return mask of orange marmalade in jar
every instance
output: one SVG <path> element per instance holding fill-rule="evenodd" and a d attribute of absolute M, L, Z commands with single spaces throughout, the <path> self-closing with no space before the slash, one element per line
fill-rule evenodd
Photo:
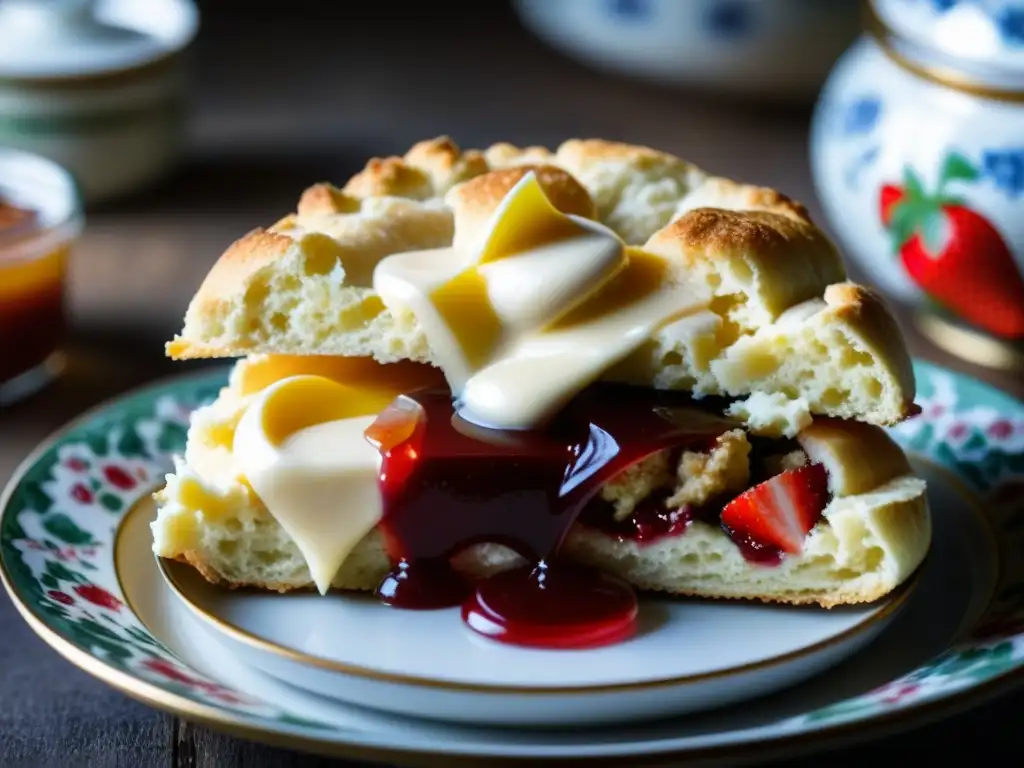
<path fill-rule="evenodd" d="M 67 172 L 49 160 L 24 152 L 0 148 L 0 408 L 35 391 L 50 381 L 60 369 L 60 349 L 66 329 L 65 308 L 65 279 L 68 255 L 71 245 L 81 230 L 83 220 L 76 186 Z"/>

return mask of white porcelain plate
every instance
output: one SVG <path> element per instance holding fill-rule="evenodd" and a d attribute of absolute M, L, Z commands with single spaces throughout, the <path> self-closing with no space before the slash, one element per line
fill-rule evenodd
<path fill-rule="evenodd" d="M 283 629 L 269 623 L 260 597 L 252 614 L 237 615 L 248 599 L 244 594 L 227 601 L 179 580 L 192 602 L 213 596 L 215 612 L 242 628 L 299 653 L 286 653 L 201 619 L 165 582 L 149 548 L 147 497 L 169 466 L 169 453 L 181 449 L 189 409 L 215 395 L 224 373 L 176 379 L 118 399 L 84 416 L 39 449 L 20 469 L 5 493 L 0 520 L 0 573 L 13 600 L 34 630 L 71 661 L 132 696 L 196 721 L 302 749 L 410 763 L 443 756 L 443 765 L 530 757 L 622 761 L 763 758 L 820 744 L 831 735 L 864 736 L 874 728 L 967 706 L 1021 680 L 1024 655 L 1024 406 L 980 383 L 918 362 L 921 415 L 894 431 L 927 479 L 935 531 L 933 549 L 905 603 L 881 634 L 850 657 L 844 637 L 866 642 L 883 623 L 884 605 L 866 613 L 779 612 L 745 605 L 745 616 L 695 602 L 646 602 L 647 631 L 633 642 L 665 660 L 672 656 L 657 637 L 679 643 L 680 656 L 696 653 L 696 637 L 704 637 L 699 658 L 672 661 L 672 673 L 625 658 L 629 644 L 599 652 L 622 656 L 614 665 L 544 660 L 548 653 L 494 647 L 464 632 L 454 617 L 416 618 L 439 626 L 396 639 L 333 637 L 354 612 L 383 610 L 354 598 L 309 598 L 327 606 L 319 641 L 303 597 L 294 603 Z M 703 714 L 596 728 L 496 728 L 422 720 L 351 706 L 340 698 L 383 701 L 406 698 L 417 714 L 449 718 L 471 698 L 492 723 L 507 709 L 524 708 L 505 687 L 533 688 L 524 695 L 554 717 L 564 710 L 583 707 L 597 724 L 607 703 L 625 691 L 671 691 L 674 703 L 695 697 L 694 678 L 716 696 L 749 698 L 758 683 L 736 669 L 752 663 L 772 679 L 757 690 L 776 693 Z M 792 659 L 814 659 L 822 671 L 796 686 Z M 632 696 L 613 705 L 648 712 L 660 705 Z M 493 652 L 504 660 L 488 671 L 479 659 Z M 421 651 L 414 662 L 406 652 L 414 634 Z M 841 650 L 824 659 L 816 642 Z M 664 681 L 682 676 L 692 690 Z M 462 650 L 444 652 L 446 636 Z M 724 695 L 724 680 L 741 689 Z M 317 667 L 355 666 L 344 672 Z"/>
<path fill-rule="evenodd" d="M 799 682 L 859 650 L 887 625 L 910 596 L 915 581 L 879 605 L 850 610 L 793 609 L 739 603 L 642 598 L 638 634 L 631 640 L 604 648 L 584 651 L 525 649 L 503 645 L 476 635 L 461 623 L 459 609 L 413 612 L 390 609 L 367 595 L 287 595 L 234 591 L 212 586 L 186 564 L 160 560 L 166 582 L 207 632 L 246 662 L 272 676 L 324 696 L 395 713 L 477 724 L 534 725 L 581 725 L 636 720 L 713 708 Z M 153 513 L 140 508 L 137 514 L 152 520 Z"/>

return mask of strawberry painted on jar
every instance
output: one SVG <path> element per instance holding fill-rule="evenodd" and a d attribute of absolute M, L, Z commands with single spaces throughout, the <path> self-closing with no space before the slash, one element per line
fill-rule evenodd
<path fill-rule="evenodd" d="M 1024 367 L 1024 0 L 870 0 L 866 33 L 839 59 L 820 97 L 812 125 L 811 158 L 818 192 L 834 232 L 871 281 L 897 300 L 915 307 L 918 326 L 935 342 L 966 359 L 996 367 Z"/>

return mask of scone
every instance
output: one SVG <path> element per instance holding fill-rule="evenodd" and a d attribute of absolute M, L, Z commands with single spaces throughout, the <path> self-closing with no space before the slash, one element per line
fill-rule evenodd
<path fill-rule="evenodd" d="M 907 579 L 926 555 L 931 534 L 923 484 L 884 429 L 914 413 L 914 375 L 898 326 L 874 292 L 848 282 L 840 256 L 801 206 L 777 192 L 716 178 L 681 160 L 650 149 L 594 140 L 569 140 L 555 151 L 502 144 L 465 152 L 443 137 L 415 145 L 403 158 L 375 159 L 341 188 L 322 183 L 305 191 L 295 213 L 240 239 L 217 261 L 187 310 L 183 331 L 167 347 L 172 358 L 240 357 L 218 400 L 194 413 L 185 451 L 158 497 L 153 549 L 158 556 L 187 561 L 211 581 L 283 591 L 306 588 L 372 590 L 388 602 L 422 606 L 456 603 L 487 584 L 495 605 L 514 580 L 578 585 L 579 575 L 557 575 L 573 564 L 619 596 L 603 579 L 623 580 L 638 589 L 704 597 L 834 605 L 878 600 Z"/>

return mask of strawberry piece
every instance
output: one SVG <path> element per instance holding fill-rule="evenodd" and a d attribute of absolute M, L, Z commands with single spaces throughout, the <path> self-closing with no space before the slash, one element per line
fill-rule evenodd
<path fill-rule="evenodd" d="M 805 537 L 818 521 L 828 501 L 827 475 L 823 466 L 815 464 L 786 471 L 749 489 L 726 505 L 721 514 L 722 524 L 731 538 L 743 547 L 752 547 L 759 550 L 776 550 L 790 554 L 800 554 Z"/>
<path fill-rule="evenodd" d="M 890 184 L 886 184 L 881 187 L 880 194 L 880 219 L 885 226 L 889 226 L 895 207 L 905 199 L 905 193 L 902 187 Z"/>

